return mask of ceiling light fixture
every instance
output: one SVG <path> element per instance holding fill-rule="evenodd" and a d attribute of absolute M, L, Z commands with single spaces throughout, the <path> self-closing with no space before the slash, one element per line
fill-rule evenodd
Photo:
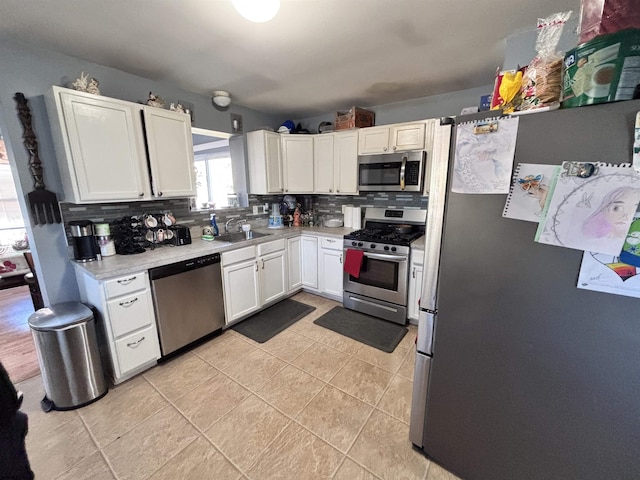
<path fill-rule="evenodd" d="M 246 19 L 255 23 L 262 23 L 267 22 L 274 18 L 278 12 L 280 7 L 280 0 L 232 0 L 232 3 L 236 10 Z"/>
<path fill-rule="evenodd" d="M 212 99 L 214 104 L 220 107 L 227 107 L 230 105 L 231 101 L 230 93 L 226 91 L 212 91 L 213 98 Z"/>

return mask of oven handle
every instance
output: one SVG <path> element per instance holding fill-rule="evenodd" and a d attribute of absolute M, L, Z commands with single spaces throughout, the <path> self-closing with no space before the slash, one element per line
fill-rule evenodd
<path fill-rule="evenodd" d="M 400 171 L 400 188 L 403 192 L 405 189 L 405 175 L 407 159 L 407 155 L 403 155 L 402 159 L 402 163 Z"/>
<path fill-rule="evenodd" d="M 409 259 L 408 258 L 399 256 L 382 254 L 374 254 L 366 253 L 365 251 L 364 256 L 366 257 L 375 259 L 386 260 L 398 263 L 405 262 Z"/>

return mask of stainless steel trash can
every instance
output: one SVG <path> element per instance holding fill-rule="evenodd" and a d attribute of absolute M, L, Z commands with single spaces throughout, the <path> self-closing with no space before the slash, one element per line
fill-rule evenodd
<path fill-rule="evenodd" d="M 42 402 L 43 410 L 68 410 L 81 407 L 97 400 L 106 394 L 108 389 L 100 359 L 93 312 L 80 302 L 65 302 L 40 309 L 30 316 L 28 321 L 34 339 L 44 386 L 46 394 Z"/>

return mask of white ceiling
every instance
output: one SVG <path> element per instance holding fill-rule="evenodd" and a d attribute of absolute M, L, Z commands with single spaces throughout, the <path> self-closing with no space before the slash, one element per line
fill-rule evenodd
<path fill-rule="evenodd" d="M 147 78 L 176 85 L 186 90 L 207 95 L 214 89 L 229 90 L 235 103 L 265 112 L 288 114 L 294 117 L 306 117 L 346 108 L 352 105 L 372 106 L 492 84 L 496 68 L 503 62 L 505 41 L 509 35 L 534 28 L 538 18 L 560 11 L 572 10 L 577 14 L 581 0 L 282 0 L 279 14 L 270 23 L 254 24 L 239 16 L 228 0 L 2 0 L 0 11 L 0 40 L 8 38 L 50 49 Z"/>

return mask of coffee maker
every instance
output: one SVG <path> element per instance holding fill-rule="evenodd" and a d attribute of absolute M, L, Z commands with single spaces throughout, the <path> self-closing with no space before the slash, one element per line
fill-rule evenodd
<path fill-rule="evenodd" d="M 78 262 L 88 262 L 97 260 L 98 256 L 99 250 L 94 231 L 93 222 L 86 220 L 70 221 L 69 226 L 72 237 L 72 243 L 74 254 L 74 260 Z"/>

